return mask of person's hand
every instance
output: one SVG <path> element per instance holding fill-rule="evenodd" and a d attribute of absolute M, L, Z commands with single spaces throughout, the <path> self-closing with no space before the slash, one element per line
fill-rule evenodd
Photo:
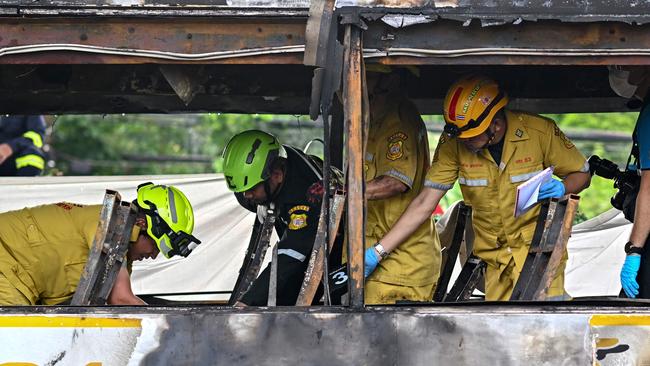
<path fill-rule="evenodd" d="M 365 257 L 364 276 L 366 278 L 375 270 L 379 262 L 379 256 L 376 252 L 374 248 L 375 247 L 371 247 L 367 249 L 366 249 L 364 257 Z"/>
<path fill-rule="evenodd" d="M 635 298 L 639 293 L 639 286 L 636 280 L 637 274 L 639 270 L 640 266 L 641 256 L 637 255 L 627 255 L 624 263 L 620 273 L 620 278 L 622 287 L 626 295 L 630 298 Z"/>
<path fill-rule="evenodd" d="M 538 197 L 538 201 L 548 198 L 558 198 L 564 196 L 565 192 L 565 188 L 563 183 L 555 179 L 551 179 L 540 187 L 540 189 Z"/>
<path fill-rule="evenodd" d="M 13 154 L 13 151 L 9 144 L 3 143 L 1 144 L 0 145 L 0 164 L 1 164 L 8 158 Z"/>

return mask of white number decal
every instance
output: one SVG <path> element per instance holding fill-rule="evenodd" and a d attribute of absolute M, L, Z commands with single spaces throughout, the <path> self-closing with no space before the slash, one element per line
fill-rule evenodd
<path fill-rule="evenodd" d="M 337 281 L 333 283 L 336 285 L 339 285 L 345 283 L 348 279 L 348 277 L 345 272 L 337 272 L 332 276 L 333 280 L 335 280 Z"/>

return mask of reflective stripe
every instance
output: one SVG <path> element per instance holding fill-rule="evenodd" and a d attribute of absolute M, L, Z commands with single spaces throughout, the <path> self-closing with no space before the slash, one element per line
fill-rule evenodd
<path fill-rule="evenodd" d="M 488 186 L 488 180 L 483 178 L 484 179 L 469 179 L 462 177 L 460 177 L 458 181 L 459 181 L 459 184 L 469 186 Z"/>
<path fill-rule="evenodd" d="M 30 154 L 16 158 L 15 163 L 16 161 L 16 169 L 20 169 L 28 166 L 32 166 L 38 169 L 42 170 L 44 169 L 45 161 L 41 156 L 33 154 Z"/>
<path fill-rule="evenodd" d="M 24 137 L 30 139 L 37 148 L 42 148 L 43 144 L 43 141 L 41 135 L 33 131 L 29 131 L 21 135 Z"/>
<path fill-rule="evenodd" d="M 158 247 L 159 249 L 163 254 L 166 258 L 169 258 L 169 253 L 171 250 L 171 249 L 168 242 L 167 237 L 166 235 L 163 235 L 158 244 Z"/>
<path fill-rule="evenodd" d="M 372 161 L 374 157 L 375 156 L 371 153 L 366 153 L 365 158 L 365 160 L 370 161 Z"/>
<path fill-rule="evenodd" d="M 170 209 L 171 219 L 173 223 L 177 223 L 178 221 L 176 209 L 175 204 L 175 200 L 174 193 L 172 189 L 168 187 L 166 187 L 168 195 L 169 209 Z"/>
<path fill-rule="evenodd" d="M 446 191 L 452 188 L 454 186 L 451 184 L 442 184 L 430 181 L 431 180 L 425 180 L 424 185 L 426 187 L 432 188 L 435 189 L 442 190 Z"/>
<path fill-rule="evenodd" d="M 296 251 L 292 249 L 278 249 L 278 255 L 283 254 L 293 258 L 301 262 L 303 262 L 306 258 L 306 256 L 297 251 Z"/>
<path fill-rule="evenodd" d="M 392 169 L 387 172 L 384 175 L 393 177 L 401 180 L 405 183 L 411 188 L 413 184 L 413 180 L 405 174 L 402 173 L 394 169 Z"/>
<path fill-rule="evenodd" d="M 533 172 L 516 175 L 510 177 L 511 183 L 516 183 L 525 181 L 542 172 L 542 170 L 538 170 Z"/>

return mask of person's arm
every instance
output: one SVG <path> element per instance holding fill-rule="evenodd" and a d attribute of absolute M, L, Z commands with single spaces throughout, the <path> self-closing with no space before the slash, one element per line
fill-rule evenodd
<path fill-rule="evenodd" d="M 432 214 L 442 197 L 445 195 L 446 191 L 427 187 L 424 187 L 420 193 L 410 204 L 406 210 L 390 230 L 380 241 L 385 250 L 389 253 L 416 231 L 419 226 L 426 220 L 430 219 Z"/>
<path fill-rule="evenodd" d="M 565 194 L 576 194 L 589 187 L 591 180 L 591 174 L 586 172 L 574 172 L 569 174 L 564 178 L 563 182 L 565 189 Z"/>
<path fill-rule="evenodd" d="M 146 303 L 137 296 L 133 294 L 130 281 L 130 276 L 126 268 L 127 267 L 122 267 L 119 271 L 114 285 L 108 297 L 107 301 L 109 305 L 146 305 Z"/>
<path fill-rule="evenodd" d="M 369 200 L 377 200 L 389 198 L 405 192 L 410 188 L 398 179 L 388 176 L 383 175 L 378 177 L 377 177 L 366 183 L 366 198 Z"/>
<path fill-rule="evenodd" d="M 646 219 L 650 217 L 650 170 L 642 170 L 641 177 L 640 188 L 637 197 L 635 211 L 635 220 L 630 237 L 629 241 L 633 243 L 634 246 L 643 247 L 647 239 L 650 232 L 650 219 Z"/>

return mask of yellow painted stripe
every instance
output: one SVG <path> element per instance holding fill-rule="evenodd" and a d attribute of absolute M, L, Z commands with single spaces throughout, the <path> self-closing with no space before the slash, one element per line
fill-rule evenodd
<path fill-rule="evenodd" d="M 133 328 L 141 327 L 141 319 L 115 318 L 74 317 L 49 316 L 0 316 L 0 328 L 5 327 L 37 327 L 60 328 Z"/>
<path fill-rule="evenodd" d="M 650 316 L 644 315 L 593 315 L 590 319 L 590 325 L 593 326 L 650 326 Z"/>

